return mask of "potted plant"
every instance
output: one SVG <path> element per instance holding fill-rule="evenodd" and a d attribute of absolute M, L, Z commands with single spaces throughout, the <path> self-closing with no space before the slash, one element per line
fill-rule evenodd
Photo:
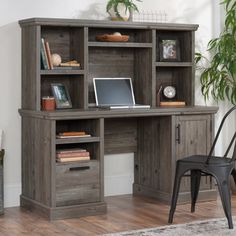
<path fill-rule="evenodd" d="M 209 41 L 207 50 L 211 53 L 211 59 L 208 59 L 200 53 L 197 53 L 195 58 L 197 65 L 200 61 L 207 65 L 199 68 L 202 69 L 200 77 L 201 86 L 202 94 L 204 95 L 205 101 L 211 95 L 215 101 L 225 100 L 229 100 L 232 104 L 236 104 L 236 12 L 236 4 L 235 0 L 225 0 L 221 3 L 225 5 L 226 15 L 223 29 L 219 37 L 213 39 Z"/>
<path fill-rule="evenodd" d="M 127 21 L 129 19 L 131 12 L 139 11 L 137 5 L 133 3 L 133 0 L 109 0 L 106 6 L 106 10 L 111 17 L 112 20 L 123 20 Z M 140 2 L 142 1 L 140 0 L 135 0 Z"/>

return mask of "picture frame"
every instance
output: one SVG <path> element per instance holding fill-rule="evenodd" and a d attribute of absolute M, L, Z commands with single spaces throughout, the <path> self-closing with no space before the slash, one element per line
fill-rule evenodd
<path fill-rule="evenodd" d="M 58 83 L 52 83 L 51 86 L 54 98 L 55 98 L 56 106 L 57 109 L 70 108 L 72 108 L 72 104 L 69 93 L 67 88 L 64 84 Z"/>
<path fill-rule="evenodd" d="M 159 46 L 160 54 L 160 61 L 180 61 L 180 51 L 179 40 L 176 38 L 163 38 L 161 39 L 160 40 Z"/>

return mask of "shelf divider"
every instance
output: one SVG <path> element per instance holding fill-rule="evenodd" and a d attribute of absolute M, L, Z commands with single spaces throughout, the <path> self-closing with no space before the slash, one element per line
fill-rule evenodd
<path fill-rule="evenodd" d="M 88 46 L 91 47 L 126 47 L 133 48 L 131 47 L 136 48 L 152 48 L 152 43 L 145 43 L 129 42 L 88 42 Z"/>

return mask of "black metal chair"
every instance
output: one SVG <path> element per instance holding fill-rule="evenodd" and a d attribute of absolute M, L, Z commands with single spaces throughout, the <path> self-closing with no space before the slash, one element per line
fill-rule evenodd
<path fill-rule="evenodd" d="M 226 113 L 221 122 L 215 138 L 212 145 L 209 155 L 195 155 L 187 157 L 177 161 L 176 165 L 176 169 L 174 185 L 172 197 L 171 206 L 169 214 L 169 218 L 168 222 L 172 223 L 178 197 L 181 179 L 184 176 L 191 176 L 191 212 L 195 212 L 195 206 L 199 190 L 201 175 L 208 175 L 213 176 L 216 180 L 222 203 L 224 211 L 228 221 L 229 228 L 232 229 L 233 225 L 231 211 L 231 204 L 230 181 L 230 175 L 232 174 L 236 185 L 236 172 L 235 168 L 236 152 L 236 141 L 234 147 L 232 158 L 228 158 L 227 156 L 235 140 L 236 136 L 236 132 L 235 132 L 225 153 L 224 157 L 214 156 L 212 155 L 217 141 L 220 133 L 222 129 L 224 123 L 229 114 L 236 109 L 236 106 L 234 106 Z M 190 175 L 185 175 L 186 171 L 190 171 Z"/>

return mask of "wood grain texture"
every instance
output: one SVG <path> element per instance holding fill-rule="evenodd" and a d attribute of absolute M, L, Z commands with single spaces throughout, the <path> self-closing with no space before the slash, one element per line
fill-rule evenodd
<path fill-rule="evenodd" d="M 56 206 L 66 206 L 77 205 L 82 203 L 97 202 L 100 200 L 100 192 L 99 169 L 99 161 L 89 161 L 91 162 L 79 163 L 68 163 L 64 165 L 57 165 L 56 170 Z M 88 169 L 82 169 L 86 167 Z"/>
<path fill-rule="evenodd" d="M 211 116 L 207 115 L 203 116 L 203 115 L 199 116 L 177 116 L 176 119 L 176 160 L 183 158 L 187 156 L 198 154 L 207 155 L 210 150 L 211 145 L 212 141 L 213 135 L 211 127 Z M 213 184 L 212 178 L 208 176 L 203 176 L 205 177 L 201 177 L 201 184 L 200 191 L 208 190 L 212 191 L 212 195 L 215 188 Z M 190 177 L 183 177 L 181 183 L 180 192 L 184 193 L 189 192 L 190 188 Z M 190 196 L 187 197 L 190 199 Z"/>
<path fill-rule="evenodd" d="M 137 150 L 137 120 L 134 118 L 126 118 L 124 119 L 106 119 L 104 125 L 104 150 L 105 154 L 112 154 L 123 153 L 136 152 Z"/>
<path fill-rule="evenodd" d="M 50 157 L 51 149 L 51 130 L 53 122 L 47 120 L 27 118 L 27 117 L 22 119 L 22 132 L 23 130 L 22 139 L 22 195 L 28 197 L 32 199 L 48 206 L 51 204 L 51 176 L 52 172 L 51 167 L 51 155 Z"/>
<path fill-rule="evenodd" d="M 22 27 L 24 27 L 28 25 L 34 25 L 39 24 L 37 25 L 54 26 L 79 27 L 83 26 L 90 27 L 107 28 L 111 28 L 130 29 L 152 29 L 171 30 L 176 31 L 177 29 L 183 31 L 196 31 L 199 25 L 195 24 L 185 24 L 167 23 L 163 23 L 141 22 L 123 21 L 93 20 L 69 19 L 61 18 L 30 18 L 28 19 L 20 20 L 19 23 Z"/>
<path fill-rule="evenodd" d="M 22 29 L 22 85 L 22 103 L 21 105 L 23 109 L 31 109 L 40 110 L 40 78 L 39 74 L 40 68 L 40 35 L 39 37 L 40 27 L 38 26 L 29 26 Z"/>
<path fill-rule="evenodd" d="M 121 196 L 108 197 L 105 199 L 108 204 L 108 210 L 107 214 L 96 216 L 83 217 L 78 219 L 57 220 L 52 222 L 48 221 L 36 214 L 20 208 L 19 207 L 5 208 L 5 213 L 0 220 L 0 235 L 9 236 L 15 235 L 22 236 L 42 236 L 40 235 L 55 236 L 59 235 L 62 236 L 93 236 L 102 234 L 156 227 L 167 225 L 167 221 L 169 212 L 169 206 L 155 200 L 149 198 L 137 197 L 133 197 L 130 195 L 123 195 Z M 197 202 L 195 214 L 190 212 L 191 207 L 190 204 L 178 205 L 176 211 L 174 219 L 174 224 L 188 223 L 194 221 L 225 217 L 219 196 L 217 201 L 201 202 Z M 232 196 L 232 215 L 236 217 L 236 196 Z"/>
<path fill-rule="evenodd" d="M 22 108 L 19 112 L 22 116 L 22 188 L 21 205 L 38 212 L 50 219 L 54 219 L 101 214 L 106 212 L 106 204 L 104 200 L 104 154 L 134 152 L 135 172 L 134 193 L 141 194 L 169 201 L 173 185 L 173 176 L 176 159 L 181 157 L 182 149 L 176 145 L 175 132 L 176 116 L 181 116 L 178 121 L 186 125 L 182 139 L 188 140 L 195 136 L 197 141 L 207 139 L 211 126 L 205 125 L 205 121 L 185 120 L 188 115 L 202 117 L 212 120 L 217 108 L 211 107 L 194 107 L 194 47 L 195 37 L 194 33 L 198 25 L 131 22 L 119 22 L 67 19 L 32 18 L 20 21 L 22 32 Z M 116 111 L 87 108 L 95 104 L 94 91 L 92 81 L 94 77 L 127 77 L 132 78 L 136 103 L 151 104 L 152 109 L 122 110 Z M 81 65 L 81 70 L 70 71 L 54 70 L 40 70 L 40 47 L 41 37 L 49 42 L 51 53 L 58 53 L 64 62 L 76 59 Z M 73 109 L 57 110 L 50 112 L 41 111 L 41 96 L 52 96 L 51 83 L 62 83 L 67 87 L 72 101 Z M 156 93 L 160 85 L 176 85 L 177 93 L 176 99 L 186 101 L 187 106 L 180 108 L 156 108 Z M 90 154 L 90 162 L 56 164 L 55 155 L 57 148 L 85 148 Z M 160 52 L 160 43 L 162 39 L 176 39 L 179 44 L 180 61 L 168 62 L 161 61 Z M 113 34 L 115 31 L 129 36 L 129 42 L 96 42 L 96 35 Z M 56 138 L 57 132 L 84 131 L 91 135 L 89 139 L 72 138 L 65 140 Z M 209 191 L 208 185 L 204 185 L 200 197 L 206 198 L 212 194 L 213 190 Z M 183 145 L 184 153 L 189 153 L 184 148 L 189 148 L 193 151 L 199 151 L 199 145 L 195 150 L 187 141 Z"/>

